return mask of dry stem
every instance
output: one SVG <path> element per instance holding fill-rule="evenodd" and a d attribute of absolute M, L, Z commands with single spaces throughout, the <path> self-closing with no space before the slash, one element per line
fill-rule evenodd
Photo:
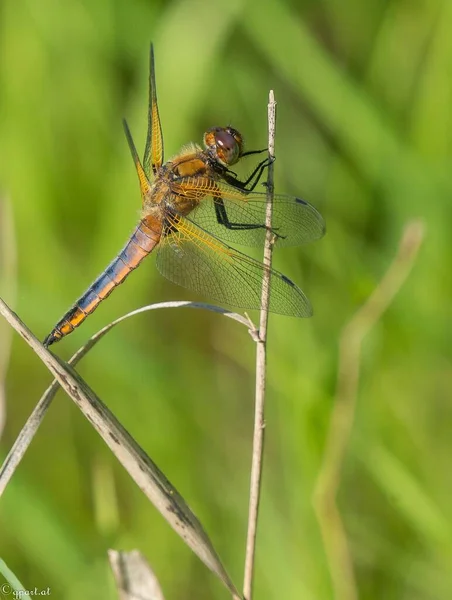
<path fill-rule="evenodd" d="M 250 489 L 249 512 L 245 562 L 244 585 L 243 593 L 246 600 L 252 600 L 252 588 L 254 571 L 257 525 L 260 495 L 263 454 L 265 420 L 264 416 L 266 377 L 266 349 L 268 314 L 270 299 L 271 260 L 274 241 L 272 230 L 273 174 L 273 167 L 271 163 L 268 168 L 267 189 L 266 226 L 267 231 L 264 249 L 264 264 L 266 268 L 263 277 L 260 320 L 256 354 L 256 378 L 255 411 Z M 274 158 L 274 148 L 276 117 L 276 104 L 272 89 L 269 94 L 268 115 L 268 148 L 269 158 Z"/>

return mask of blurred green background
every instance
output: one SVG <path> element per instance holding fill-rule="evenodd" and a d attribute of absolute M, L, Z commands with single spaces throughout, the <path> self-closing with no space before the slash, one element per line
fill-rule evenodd
<path fill-rule="evenodd" d="M 452 598 L 451 356 L 451 278 L 452 4 L 447 0 L 259 0 L 85 1 L 0 2 L 0 185 L 13 207 L 18 258 L 16 295 L 4 264 L 0 293 L 41 339 L 120 249 L 137 221 L 141 197 L 120 120 L 126 115 L 141 153 L 145 139 L 149 41 L 155 43 L 157 82 L 167 158 L 189 140 L 200 141 L 206 127 L 230 123 L 245 134 L 249 148 L 265 147 L 267 91 L 273 87 L 278 102 L 276 190 L 305 197 L 323 213 L 329 231 L 323 240 L 304 248 L 277 251 L 274 264 L 301 285 L 313 303 L 316 317 L 307 321 L 271 316 L 269 353 L 266 449 L 256 577 L 256 597 L 319 600 L 334 598 L 329 568 L 312 502 L 334 400 L 340 331 L 371 293 L 393 258 L 405 223 L 415 216 L 424 218 L 428 233 L 415 267 L 393 304 L 365 342 L 358 403 L 338 499 L 350 543 L 359 598 L 435 600 Z M 231 575 L 240 587 L 243 572 L 254 391 L 254 346 L 243 326 L 202 311 L 173 310 L 140 315 L 117 328 L 81 363 L 78 370 L 177 487 L 204 524 Z M 140 549 L 152 564 L 168 599 L 227 599 L 228 593 L 164 522 L 69 399 L 60 391 L 38 434 L 0 502 L 0 555 L 28 588 L 51 586 L 52 596 L 72 600 L 116 597 L 106 561 L 106 548 Z M 200 299 L 160 278 L 151 256 L 81 328 L 54 349 L 66 359 L 93 333 L 115 317 L 144 304 L 163 300 Z M 51 377 L 19 337 L 14 334 L 6 382 L 7 420 L 0 443 L 0 459 L 4 457 Z M 11 338 L 5 323 L 0 322 L 0 348 L 4 355 Z"/>

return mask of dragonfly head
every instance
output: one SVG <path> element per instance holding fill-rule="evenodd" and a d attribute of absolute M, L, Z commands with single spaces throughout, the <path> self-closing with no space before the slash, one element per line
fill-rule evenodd
<path fill-rule="evenodd" d="M 213 159 L 224 167 L 228 167 L 238 162 L 243 152 L 243 139 L 241 134 L 236 130 L 229 126 L 225 128 L 221 127 L 215 127 L 208 130 L 204 135 L 204 144 L 208 152 Z"/>

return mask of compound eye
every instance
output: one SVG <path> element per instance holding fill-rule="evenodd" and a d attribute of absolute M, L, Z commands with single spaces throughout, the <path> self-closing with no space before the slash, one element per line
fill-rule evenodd
<path fill-rule="evenodd" d="M 240 154 L 242 154 L 243 150 L 243 138 L 240 132 L 231 127 L 228 127 L 224 130 L 233 137 L 238 145 L 239 145 L 240 150 Z"/>
<path fill-rule="evenodd" d="M 215 157 L 219 163 L 226 167 L 235 164 L 240 158 L 242 151 L 242 139 L 239 133 L 231 128 L 222 128 L 218 127 L 210 130 L 205 134 L 205 144 L 215 155 Z"/>
<path fill-rule="evenodd" d="M 241 149 L 235 138 L 228 130 L 222 129 L 217 132 L 215 137 L 216 141 L 217 155 L 221 162 L 226 165 L 234 165 L 240 158 Z"/>

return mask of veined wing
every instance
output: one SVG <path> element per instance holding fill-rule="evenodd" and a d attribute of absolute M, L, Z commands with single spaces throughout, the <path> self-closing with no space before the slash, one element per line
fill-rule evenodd
<path fill-rule="evenodd" d="M 128 143 L 129 147 L 136 169 L 139 181 L 143 204 L 150 193 L 150 183 L 139 158 L 131 133 L 126 120 L 124 118 L 123 123 L 125 133 Z"/>
<path fill-rule="evenodd" d="M 175 283 L 207 297 L 214 299 L 224 304 L 246 309 L 259 309 L 261 305 L 262 278 L 265 268 L 263 264 L 240 252 L 224 244 L 219 240 L 183 217 L 169 214 L 167 223 L 166 236 L 161 238 L 157 258 L 157 266 L 162 275 Z M 272 268 L 270 282 L 271 291 L 270 300 L 270 310 L 275 313 L 300 317 L 308 317 L 312 315 L 312 308 L 304 293 L 289 279 Z"/>
<path fill-rule="evenodd" d="M 158 170 L 163 165 L 164 153 L 163 137 L 160 118 L 159 115 L 157 98 L 155 76 L 155 66 L 153 45 L 151 43 L 150 50 L 149 91 L 148 112 L 148 126 L 145 150 L 143 161 L 144 170 L 148 178 L 151 176 L 151 168 L 154 175 L 156 175 Z"/>
<path fill-rule="evenodd" d="M 190 177 L 180 183 L 174 191 L 181 196 L 199 198 L 202 193 L 206 194 L 199 204 L 189 215 L 190 220 L 219 238 L 228 242 L 249 246 L 263 245 L 266 233 L 265 222 L 266 194 L 257 192 L 247 193 L 228 184 L 205 177 Z M 277 237 L 276 246 L 296 246 L 322 238 L 325 232 L 325 223 L 319 212 L 311 205 L 303 199 L 291 196 L 274 194 L 272 228 Z"/>

